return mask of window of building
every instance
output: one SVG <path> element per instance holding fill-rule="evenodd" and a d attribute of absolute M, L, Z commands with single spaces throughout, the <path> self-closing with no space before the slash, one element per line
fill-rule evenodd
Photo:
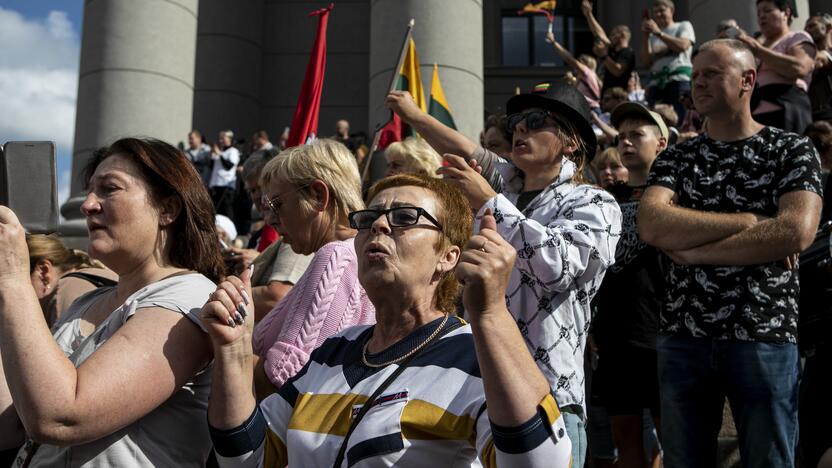
<path fill-rule="evenodd" d="M 544 15 L 518 15 L 516 11 L 504 11 L 501 19 L 502 57 L 502 65 L 510 67 L 559 67 L 564 65 L 562 60 L 545 40 L 548 29 L 548 23 Z M 593 37 L 581 13 L 572 9 L 562 10 L 558 9 L 554 18 L 553 30 L 558 40 L 576 56 L 583 53 L 591 53 Z"/>

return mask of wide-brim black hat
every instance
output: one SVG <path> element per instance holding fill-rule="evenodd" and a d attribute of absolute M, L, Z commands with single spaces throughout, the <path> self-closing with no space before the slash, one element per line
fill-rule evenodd
<path fill-rule="evenodd" d="M 595 156 L 597 145 L 597 139 L 592 126 L 591 111 L 585 97 L 573 86 L 557 83 L 543 83 L 536 85 L 533 92 L 514 96 L 507 101 L 506 110 L 509 115 L 521 112 L 530 108 L 539 108 L 551 111 L 575 127 L 587 150 L 585 157 L 590 161 Z"/>

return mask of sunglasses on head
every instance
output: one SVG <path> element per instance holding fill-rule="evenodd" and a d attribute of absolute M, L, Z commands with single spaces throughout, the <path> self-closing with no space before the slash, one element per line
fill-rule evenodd
<path fill-rule="evenodd" d="M 517 113 L 506 116 L 506 130 L 510 133 L 514 133 L 518 124 L 525 121 L 526 130 L 537 130 L 543 128 L 546 124 L 545 122 L 547 117 L 554 119 L 556 124 L 561 125 L 555 116 L 551 111 L 531 111 L 524 113 Z"/>
<path fill-rule="evenodd" d="M 389 227 L 403 227 L 416 225 L 421 217 L 423 217 L 432 223 L 442 232 L 443 228 L 439 222 L 423 208 L 417 207 L 402 206 L 385 209 L 369 209 L 352 212 L 347 216 L 351 227 L 357 230 L 366 230 L 370 229 L 377 219 L 385 214 Z"/>

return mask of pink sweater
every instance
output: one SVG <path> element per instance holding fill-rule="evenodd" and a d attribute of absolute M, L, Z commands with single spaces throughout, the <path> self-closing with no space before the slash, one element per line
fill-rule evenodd
<path fill-rule="evenodd" d="M 357 271 L 357 259 L 352 238 L 344 241 L 334 241 L 325 245 L 316 252 L 306 271 L 286 296 L 257 325 L 253 334 L 254 352 L 265 360 L 265 373 L 273 384 L 278 388 L 301 369 L 309 359 L 310 353 L 326 339 L 346 328 L 357 325 L 371 324 L 375 323 L 375 310 L 358 280 Z"/>

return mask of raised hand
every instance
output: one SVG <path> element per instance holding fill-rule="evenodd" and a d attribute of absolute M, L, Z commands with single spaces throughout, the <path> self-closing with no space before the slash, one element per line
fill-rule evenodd
<path fill-rule="evenodd" d="M 480 174 L 482 169 L 477 170 L 475 166 L 470 165 L 465 159 L 459 156 L 446 153 L 443 157 L 448 165 L 438 168 L 437 173 L 443 176 L 444 180 L 458 187 L 466 196 L 473 210 L 477 211 L 490 199 L 497 195 L 482 175 Z"/>
<path fill-rule="evenodd" d="M 385 105 L 403 119 L 407 123 L 411 122 L 420 116 L 423 112 L 418 106 L 408 91 L 391 91 L 385 99 Z"/>
<path fill-rule="evenodd" d="M 463 302 L 466 312 L 473 322 L 491 313 L 506 313 L 505 294 L 511 272 L 515 262 L 516 254 L 514 247 L 502 238 L 496 230 L 496 222 L 489 208 L 481 220 L 479 234 L 472 236 L 466 245 L 455 271 L 456 277 L 464 284 L 463 295 Z"/>
<path fill-rule="evenodd" d="M 14 281 L 13 282 L 21 281 L 25 284 L 29 284 L 30 279 L 29 272 L 29 254 L 24 229 L 15 213 L 10 209 L 4 206 L 0 206 L 0 282 Z"/>
<path fill-rule="evenodd" d="M 592 2 L 589 0 L 582 0 L 580 8 L 584 16 L 591 16 L 593 7 Z"/>
<path fill-rule="evenodd" d="M 238 343 L 251 334 L 254 321 L 254 305 L 251 298 L 251 276 L 253 268 L 249 267 L 238 277 L 228 276 L 217 287 L 201 310 L 201 316 L 215 349 Z"/>

